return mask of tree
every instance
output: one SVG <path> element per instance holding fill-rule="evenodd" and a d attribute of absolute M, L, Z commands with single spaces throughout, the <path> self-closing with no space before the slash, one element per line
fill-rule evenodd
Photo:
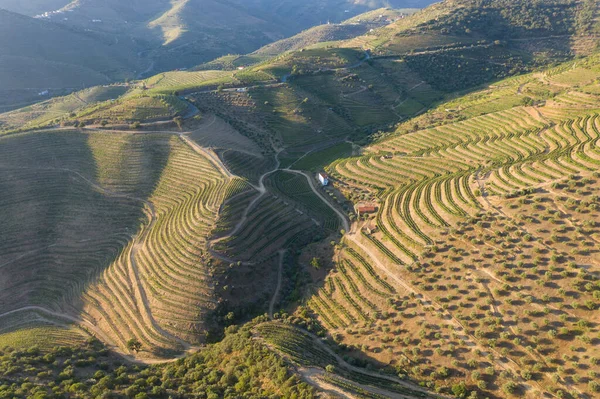
<path fill-rule="evenodd" d="M 526 96 L 522 98 L 521 103 L 523 105 L 529 106 L 533 105 L 534 102 L 532 98 L 527 96 Z"/>
<path fill-rule="evenodd" d="M 141 342 L 135 338 L 131 338 L 127 343 L 127 347 L 130 351 L 138 353 L 141 350 L 142 346 Z"/>
<path fill-rule="evenodd" d="M 310 263 L 312 267 L 318 270 L 322 267 L 321 264 L 320 260 L 316 257 L 313 257 Z"/>
<path fill-rule="evenodd" d="M 451 387 L 453 394 L 458 398 L 465 398 L 467 394 L 467 391 L 466 386 L 464 382 L 459 382 L 461 383 L 455 384 Z"/>
<path fill-rule="evenodd" d="M 516 383 L 512 381 L 509 381 L 502 386 L 502 389 L 507 395 L 512 394 L 516 391 L 518 387 Z"/>

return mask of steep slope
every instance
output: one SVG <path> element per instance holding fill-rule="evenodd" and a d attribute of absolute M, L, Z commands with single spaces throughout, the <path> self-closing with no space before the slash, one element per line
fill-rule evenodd
<path fill-rule="evenodd" d="M 71 106 L 84 92 L 44 105 L 34 120 L 57 123 L 43 112 L 57 110 L 63 123 L 112 123 L 152 121 L 154 116 L 188 115 L 187 121 L 161 121 L 138 130 L 106 130 L 96 127 L 11 133 L 2 137 L 2 214 L 7 215 L 1 227 L 0 314 L 37 309 L 85 325 L 116 350 L 150 361 L 177 357 L 193 345 L 216 339 L 224 326 L 267 311 L 275 319 L 279 307 L 294 314 L 287 320 L 294 328 L 272 323 L 253 332 L 290 357 L 309 381 L 324 381 L 341 389 L 362 389 L 371 380 L 321 346 L 303 352 L 320 340 L 300 328 L 330 336 L 363 361 L 371 358 L 446 394 L 470 374 L 468 389 L 495 396 L 519 392 L 532 397 L 544 391 L 586 390 L 587 376 L 565 377 L 557 365 L 574 360 L 591 370 L 599 356 L 595 342 L 597 309 L 597 199 L 599 63 L 594 56 L 539 73 L 498 80 L 538 65 L 545 58 L 526 49 L 556 29 L 564 41 L 579 31 L 584 3 L 535 2 L 536 16 L 547 8 L 555 21 L 527 34 L 517 8 L 497 11 L 504 2 L 445 2 L 356 39 L 287 53 L 243 71 L 174 71 L 141 81 L 116 100 L 109 93 L 85 107 Z M 510 25 L 488 36 L 473 20 L 466 31 L 450 30 L 459 14 L 478 16 L 481 8 L 492 14 L 489 24 Z M 334 187 L 322 188 L 310 172 L 327 170 Z M 578 335 L 588 355 L 563 345 Z M 322 371 L 328 365 L 343 368 L 343 381 Z M 407 387 L 392 376 L 388 383 L 401 396 Z M 137 353 L 127 344 L 132 339 L 140 341 L 145 351 Z M 594 40 L 594 19 L 582 32 Z M 552 60 L 571 57 L 570 50 L 551 55 Z M 541 329 L 549 339 L 535 339 Z"/>
<path fill-rule="evenodd" d="M 263 47 L 252 54 L 260 56 L 276 56 L 288 51 L 298 50 L 319 43 L 345 40 L 363 35 L 371 30 L 379 28 L 399 19 L 418 11 L 415 9 L 380 9 L 362 14 L 339 24 L 332 24 L 320 25 L 302 32 L 292 37 L 275 42 Z"/>
<path fill-rule="evenodd" d="M 571 41 L 581 40 L 576 35 L 588 36 L 597 34 L 597 3 L 592 0 L 571 1 L 567 0 L 539 0 L 531 2 L 492 0 L 448 0 L 436 4 L 421 11 L 413 18 L 400 21 L 379 32 L 365 43 L 383 53 L 396 53 L 403 50 L 398 46 L 418 35 L 425 35 L 425 42 L 431 36 L 441 43 L 437 45 L 459 42 L 471 43 L 482 40 L 493 41 L 498 40 L 532 53 L 567 53 L 573 50 L 574 45 Z"/>
<path fill-rule="evenodd" d="M 364 149 L 364 155 L 335 161 L 325 169 L 357 211 L 362 204 L 373 204 L 376 210 L 370 214 L 353 214 L 356 221 L 335 254 L 335 269 L 308 305 L 340 343 L 425 381 L 426 386 L 448 391 L 466 381 L 465 390 L 505 397 L 515 394 L 531 397 L 542 395 L 595 395 L 596 387 L 583 370 L 597 368 L 598 348 L 592 337 L 598 332 L 597 319 L 600 307 L 598 250 L 600 154 L 596 144 L 600 138 L 599 57 L 595 57 L 549 70 L 502 81 L 484 90 L 444 104 L 422 116 L 400 125 L 396 133 Z M 560 359 L 577 359 L 582 363 L 567 377 Z M 565 345 L 577 336 L 583 338 L 582 345 Z"/>
<path fill-rule="evenodd" d="M 3 53 L 3 57 L 11 57 L 23 59 L 23 65 L 36 65 L 42 72 L 44 63 L 60 64 L 72 70 L 79 69 L 89 73 L 90 77 L 82 81 L 76 77 L 71 80 L 71 85 L 90 85 L 101 82 L 99 75 L 104 76 L 104 81 L 126 77 L 131 69 L 135 67 L 135 56 L 129 54 L 122 49 L 112 46 L 84 33 L 46 22 L 6 11 L 0 11 L 0 47 Z M 24 73 L 18 75 L 19 65 L 15 65 L 13 74 L 4 73 L 0 74 L 2 88 L 17 88 L 27 82 L 30 87 L 57 87 L 64 86 L 69 77 L 69 70 L 65 71 L 64 76 L 58 76 L 53 73 L 37 78 Z"/>

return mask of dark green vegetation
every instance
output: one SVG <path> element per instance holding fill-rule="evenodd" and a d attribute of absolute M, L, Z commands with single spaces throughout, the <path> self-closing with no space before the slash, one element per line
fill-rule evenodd
<path fill-rule="evenodd" d="M 69 397 L 74 398 L 204 398 L 208 399 L 227 398 L 253 398 L 276 397 L 307 399 L 316 397 L 314 389 L 291 374 L 285 362 L 262 344 L 252 339 L 250 325 L 240 329 L 233 327 L 228 329 L 225 337 L 221 342 L 171 364 L 156 366 L 136 366 L 121 362 L 109 353 L 99 341 L 92 339 L 85 344 L 77 347 L 60 346 L 45 351 L 35 346 L 23 349 L 0 348 L 0 398 L 29 398 L 44 399 Z"/>

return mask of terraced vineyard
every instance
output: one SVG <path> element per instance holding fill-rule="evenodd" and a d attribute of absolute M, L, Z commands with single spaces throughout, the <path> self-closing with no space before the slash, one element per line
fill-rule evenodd
<path fill-rule="evenodd" d="M 379 206 L 376 214 L 354 223 L 352 230 L 337 247 L 334 270 L 307 304 L 342 345 L 395 366 L 432 389 L 449 391 L 450 385 L 465 381 L 469 389 L 501 395 L 594 395 L 594 379 L 600 355 L 596 342 L 600 286 L 598 282 L 600 162 L 600 97 L 593 93 L 599 73 L 596 62 L 590 60 L 582 65 L 573 64 L 555 73 L 531 75 L 498 83 L 500 94 L 493 88 L 455 101 L 457 109 L 444 105 L 414 120 L 413 126 L 427 123 L 434 126 L 416 130 L 400 124 L 398 133 L 369 146 L 363 156 L 337 160 L 326 168 L 348 198 L 369 198 Z M 541 87 L 555 94 L 552 102 L 528 98 L 536 106 L 522 106 L 523 91 Z M 477 106 L 475 116 L 456 122 L 444 115 L 472 113 Z M 576 81 L 581 87 L 564 86 L 568 81 Z M 585 70 L 575 80 L 576 68 Z M 517 105 L 509 96 L 521 97 Z"/>
<path fill-rule="evenodd" d="M 0 393 L 42 387 L 48 374 L 34 374 L 28 363 L 55 344 L 93 347 L 95 336 L 122 358 L 149 363 L 173 361 L 172 366 L 134 370 L 148 382 L 122 369 L 111 383 L 129 397 L 252 397 L 297 395 L 314 396 L 290 372 L 319 390 L 352 398 L 478 397 L 497 398 L 593 398 L 599 393 L 600 334 L 600 57 L 588 56 L 530 74 L 516 74 L 552 60 L 568 59 L 596 35 L 573 22 L 598 16 L 594 2 L 540 1 L 515 7 L 512 1 L 444 2 L 344 43 L 327 43 L 279 55 L 236 71 L 170 71 L 130 85 L 81 92 L 0 117 L 4 129 L 0 145 L 0 344 L 22 348 L 38 342 L 41 348 L 26 349 L 27 365 L 0 388 Z M 60 381 L 60 389 L 90 393 L 108 380 L 80 372 L 82 385 Z M 228 56 L 202 67 L 236 68 L 246 57 Z M 315 176 L 327 172 L 330 182 L 325 188 Z M 207 343 L 201 354 L 178 360 Z"/>
<path fill-rule="evenodd" d="M 0 115 L 0 129 L 7 130 L 39 127 L 50 123 L 59 121 L 66 118 L 71 114 L 85 108 L 90 104 L 114 100 L 127 92 L 128 88 L 121 85 L 115 85 L 111 86 L 99 86 L 77 92 L 65 97 L 61 97 L 40 103 L 11 112 Z"/>
<path fill-rule="evenodd" d="M 32 347 L 36 346 L 43 349 L 48 349 L 57 346 L 69 346 L 76 347 L 82 345 L 88 337 L 84 330 L 79 329 L 73 325 L 55 325 L 61 320 L 50 315 L 32 310 L 27 312 L 19 313 L 7 316 L 3 319 L 3 325 L 0 329 L 0 346 L 17 348 L 20 347 Z"/>
<path fill-rule="evenodd" d="M 94 328 L 94 333 L 123 351 L 127 351 L 127 342 L 134 337 L 142 343 L 147 356 L 166 357 L 169 350 L 182 350 L 191 342 L 202 340 L 203 323 L 210 319 L 201 313 L 215 310 L 213 287 L 216 273 L 205 247 L 216 220 L 217 210 L 223 200 L 229 180 L 209 156 L 175 135 L 137 135 L 70 132 L 57 131 L 13 136 L 3 139 L 3 192 L 11 195 L 3 197 L 4 213 L 15 216 L 2 226 L 4 269 L 26 270 L 19 278 L 3 281 L 2 313 L 33 305 L 69 315 Z M 36 217 L 43 208 L 45 217 Z"/>
<path fill-rule="evenodd" d="M 339 217 L 318 197 L 313 193 L 307 177 L 301 174 L 283 171 L 279 171 L 269 176 L 266 184 L 271 188 L 273 192 L 280 194 L 286 197 L 286 201 L 293 201 L 299 212 L 317 220 L 318 225 L 335 233 L 341 227 Z"/>

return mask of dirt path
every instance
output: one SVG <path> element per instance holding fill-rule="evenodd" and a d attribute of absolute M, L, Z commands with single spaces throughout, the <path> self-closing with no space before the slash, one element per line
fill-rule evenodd
<path fill-rule="evenodd" d="M 279 296 L 282 284 L 283 275 L 284 257 L 285 259 L 286 250 L 278 250 L 279 259 L 278 272 L 278 277 L 276 289 L 272 298 L 269 305 L 269 309 L 268 313 L 270 318 L 273 319 L 274 307 Z"/>
<path fill-rule="evenodd" d="M 133 244 L 129 255 L 131 267 L 130 279 L 135 283 L 133 287 L 137 305 L 142 305 L 140 311 L 140 316 L 160 334 L 170 340 L 178 342 L 184 348 L 186 352 L 194 349 L 190 344 L 164 330 L 155 320 L 150 309 L 149 302 L 140 278 L 136 260 L 135 260 L 137 252 L 146 239 L 149 232 L 153 227 L 157 221 L 157 217 L 154 205 L 150 202 L 141 198 L 135 197 L 109 190 L 95 183 L 77 171 L 65 168 L 42 168 L 20 167 L 7 167 L 0 164 L 0 169 L 48 170 L 57 171 L 73 174 L 82 180 L 96 191 L 111 197 L 124 198 L 143 203 L 147 207 L 149 214 L 149 224 L 142 229 L 136 236 L 132 237 Z M 93 328 L 94 332 L 101 336 L 103 341 L 111 344 L 111 346 L 116 347 L 112 341 L 91 323 L 87 321 L 62 313 L 56 313 L 40 307 L 24 307 L 19 310 L 34 310 L 36 309 L 61 318 L 70 320 L 78 324 L 84 324 Z M 24 257 L 56 245 L 54 244 L 47 247 L 29 252 L 5 264 L 0 265 L 2 267 L 14 262 Z"/>
<path fill-rule="evenodd" d="M 279 150 L 275 155 L 276 165 L 274 169 L 263 174 L 259 177 L 258 185 L 251 185 L 254 189 L 258 191 L 258 195 L 254 198 L 246 208 L 239 221 L 230 233 L 224 236 L 210 242 L 211 248 L 214 244 L 230 238 L 237 234 L 246 222 L 249 214 L 257 203 L 262 199 L 267 192 L 264 182 L 265 178 L 271 174 L 277 172 L 280 168 L 279 153 L 283 150 Z"/>
<path fill-rule="evenodd" d="M 338 387 L 326 382 L 319 378 L 325 374 L 324 370 L 317 368 L 299 368 L 295 370 L 302 378 L 306 382 L 316 388 L 320 391 L 336 397 L 351 399 L 360 399 L 355 396 L 345 391 Z"/>
<path fill-rule="evenodd" d="M 348 93 L 342 93 L 342 97 L 346 97 L 345 98 L 359 94 L 364 92 L 368 90 L 368 87 L 364 86 L 360 86 L 362 87 L 358 90 L 354 92 Z"/>
<path fill-rule="evenodd" d="M 163 329 L 155 319 L 152 313 L 147 295 L 141 279 L 139 275 L 139 269 L 137 265 L 136 257 L 139 250 L 146 241 L 149 233 L 155 225 L 158 218 L 153 204 L 149 202 L 145 202 L 149 210 L 150 223 L 142 228 L 139 234 L 133 240 L 133 244 L 130 251 L 129 256 L 131 267 L 129 271 L 129 278 L 136 283 L 132 286 L 137 304 L 141 303 L 144 306 L 139 310 L 144 321 L 148 324 L 161 335 L 172 341 L 179 343 L 184 349 L 187 352 L 194 349 L 189 343 Z"/>
<path fill-rule="evenodd" d="M 469 346 L 480 349 L 484 353 L 493 353 L 496 358 L 493 362 L 503 369 L 508 369 L 516 375 L 518 375 L 521 368 L 515 361 L 509 358 L 502 360 L 505 357 L 496 350 L 482 346 L 476 338 L 468 333 L 463 324 L 450 313 L 446 311 L 436 302 L 431 299 L 421 291 L 414 288 L 407 284 L 404 280 L 393 273 L 384 265 L 378 259 L 369 249 L 357 240 L 353 234 L 347 234 L 345 237 L 354 243 L 370 257 L 378 268 L 397 283 L 408 291 L 420 296 L 422 305 L 425 306 L 431 306 L 443 315 L 443 320 L 448 324 L 454 327 L 456 331 L 463 333 L 462 337 Z M 524 381 L 521 382 L 526 388 L 531 389 L 532 387 Z M 544 389 L 538 384 L 534 383 L 542 393 Z"/>
<path fill-rule="evenodd" d="M 145 362 L 141 362 L 133 358 L 133 357 L 122 352 L 118 346 L 101 330 L 92 323 L 84 319 L 80 318 L 64 313 L 57 312 L 40 306 L 26 306 L 0 314 L 0 319 L 15 314 L 24 312 L 37 311 L 53 317 L 70 322 L 61 325 L 67 327 L 73 324 L 80 326 L 91 335 L 96 335 L 96 337 L 100 339 L 115 353 L 119 356 L 129 361 L 140 363 L 147 363 Z M 93 334 L 90 333 L 87 329 L 91 330 Z"/>
<path fill-rule="evenodd" d="M 343 212 L 342 212 L 329 202 L 323 194 L 316 188 L 314 180 L 308 173 L 300 171 L 288 169 L 285 169 L 286 172 L 302 175 L 306 178 L 314 194 L 318 196 L 324 203 L 336 213 L 342 222 L 344 230 L 348 233 L 350 230 L 350 224 Z"/>
<path fill-rule="evenodd" d="M 106 344 L 113 353 L 127 361 L 132 363 L 143 364 L 161 364 L 174 362 L 188 355 L 188 353 L 184 353 L 176 357 L 165 360 L 149 359 L 141 360 L 125 353 L 107 336 L 92 323 L 84 319 L 78 318 L 65 313 L 61 313 L 50 310 L 40 306 L 26 306 L 21 308 L 20 308 L 0 314 L 0 319 L 7 316 L 23 312 L 35 311 L 40 312 L 53 317 L 67 321 L 69 323 L 64 323 L 52 322 L 53 324 L 68 327 L 72 324 L 76 324 L 83 329 L 90 335 L 94 335 Z M 88 331 L 89 328 L 92 332 Z"/>
<path fill-rule="evenodd" d="M 365 397 L 356 395 L 326 381 L 322 378 L 327 375 L 327 372 L 319 368 L 310 367 L 308 368 L 300 368 L 296 370 L 306 382 L 324 392 L 344 398 L 355 399 L 360 399 Z M 404 395 L 367 385 L 361 384 L 336 375 L 337 378 L 366 392 L 392 399 L 414 399 L 414 396 Z"/>
<path fill-rule="evenodd" d="M 431 396 L 441 398 L 445 398 L 445 396 L 432 393 L 426 389 L 405 380 L 392 376 L 354 366 L 348 363 L 338 354 L 334 351 L 317 336 L 303 329 L 298 328 L 298 331 L 308 337 L 313 341 L 314 345 L 319 347 L 330 355 L 335 358 L 339 366 L 345 369 L 368 376 L 389 381 L 397 384 L 405 388 Z M 415 398 L 408 396 L 393 396 L 398 394 L 369 386 L 365 386 L 355 382 L 351 382 L 355 385 L 372 392 L 380 391 L 379 394 L 390 397 Z M 286 355 L 282 353 L 275 347 L 265 342 L 266 345 L 279 353 L 290 362 L 293 363 Z M 319 374 L 323 376 L 324 372 L 321 368 L 315 367 L 310 367 L 303 370 L 315 370 Z M 263 342 L 263 338 L 259 335 L 256 337 Z"/>

